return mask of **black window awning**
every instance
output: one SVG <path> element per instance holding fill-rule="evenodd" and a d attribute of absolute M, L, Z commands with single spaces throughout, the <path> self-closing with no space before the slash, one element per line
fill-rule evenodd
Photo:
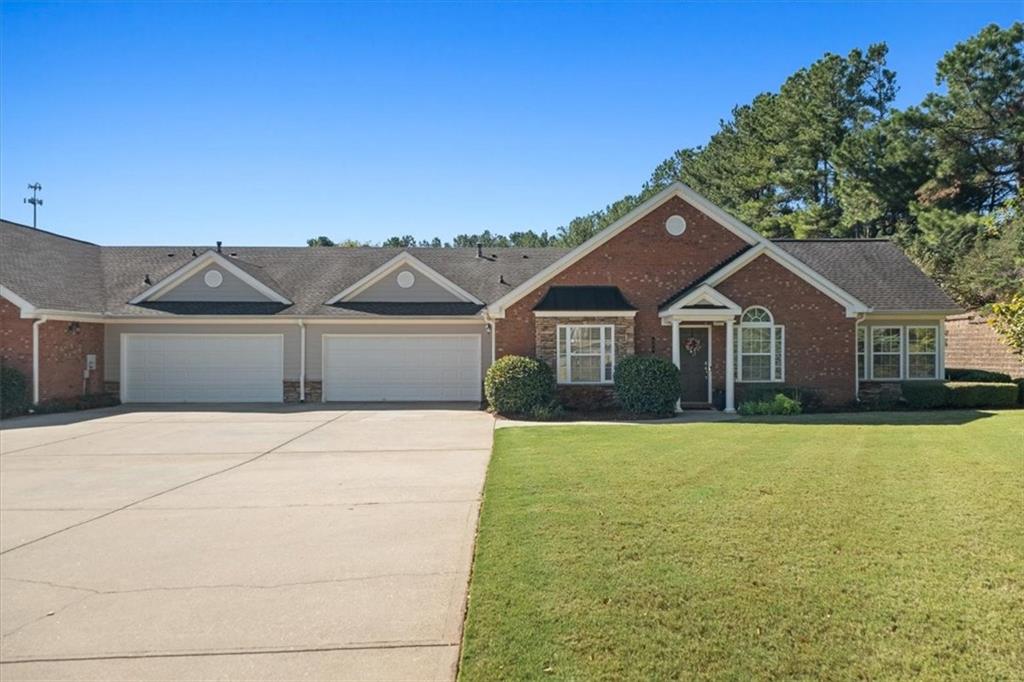
<path fill-rule="evenodd" d="M 616 286 L 551 286 L 541 301 L 532 310 L 537 311 L 633 311 L 637 309 L 626 300 L 621 291 Z"/>

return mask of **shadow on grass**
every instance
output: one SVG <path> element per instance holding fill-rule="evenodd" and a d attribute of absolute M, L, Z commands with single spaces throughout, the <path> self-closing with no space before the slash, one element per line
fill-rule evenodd
<path fill-rule="evenodd" d="M 339 412 L 354 411 L 449 410 L 482 411 L 480 403 L 460 402 L 397 402 L 375 403 L 333 402 L 299 403 L 143 403 L 39 414 L 30 414 L 3 418 L 0 422 L 0 431 L 47 426 L 68 425 L 117 415 L 147 413 L 174 413 L 181 412 L 267 414 L 280 414 L 327 411 Z"/>
<path fill-rule="evenodd" d="M 994 416 L 997 411 L 965 410 L 935 410 L 929 411 L 848 412 L 844 413 L 820 413 L 784 416 L 748 416 L 731 423 L 740 425 L 763 424 L 809 425 L 851 425 L 924 426 L 934 425 L 938 426 L 961 425 Z"/>

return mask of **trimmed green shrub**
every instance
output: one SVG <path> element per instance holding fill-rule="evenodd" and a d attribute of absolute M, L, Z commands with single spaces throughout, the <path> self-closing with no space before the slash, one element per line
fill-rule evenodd
<path fill-rule="evenodd" d="M 629 356 L 619 362 L 615 369 L 614 383 L 615 393 L 621 406 L 625 411 L 636 414 L 668 414 L 673 412 L 681 392 L 678 368 L 671 362 L 662 358 L 651 356 Z"/>
<path fill-rule="evenodd" d="M 770 402 L 776 395 L 781 394 L 799 403 L 803 412 L 815 412 L 822 409 L 823 402 L 820 394 L 815 390 L 789 385 L 781 385 L 777 383 L 764 382 L 766 383 L 752 383 L 736 384 L 740 392 L 741 402 Z"/>
<path fill-rule="evenodd" d="M 1012 407 L 1016 405 L 1018 400 L 1019 386 L 1014 383 L 948 382 L 946 385 L 950 393 L 949 406 L 961 408 L 972 407 Z"/>
<path fill-rule="evenodd" d="M 740 404 L 737 410 L 739 414 L 748 416 L 755 415 L 794 415 L 802 413 L 802 407 L 799 402 L 781 393 L 778 393 L 769 400 L 750 401 L 746 401 Z"/>
<path fill-rule="evenodd" d="M 945 382 L 939 381 L 909 381 L 901 383 L 902 396 L 908 408 L 915 409 L 933 409 L 948 406 L 950 399 L 950 391 Z"/>
<path fill-rule="evenodd" d="M 1011 377 L 1007 374 L 979 369 L 946 368 L 946 378 L 948 381 L 969 382 L 994 383 L 1007 383 L 1012 381 Z"/>
<path fill-rule="evenodd" d="M 24 413 L 30 404 L 26 378 L 23 373 L 16 369 L 5 365 L 0 365 L 0 414 L 5 417 Z"/>
<path fill-rule="evenodd" d="M 1024 406 L 1024 378 L 1020 378 L 1013 381 L 1018 385 L 1019 390 L 1018 395 L 1018 403 Z"/>
<path fill-rule="evenodd" d="M 495 361 L 487 371 L 484 382 L 485 395 L 489 405 L 499 414 L 516 415 L 528 414 L 535 409 L 548 406 L 553 402 L 555 387 L 554 375 L 550 365 L 538 359 L 520 356 L 505 356 Z"/>
<path fill-rule="evenodd" d="M 533 407 L 528 414 L 530 419 L 536 421 L 555 421 L 561 418 L 565 413 L 564 408 L 556 402 L 547 405 Z"/>

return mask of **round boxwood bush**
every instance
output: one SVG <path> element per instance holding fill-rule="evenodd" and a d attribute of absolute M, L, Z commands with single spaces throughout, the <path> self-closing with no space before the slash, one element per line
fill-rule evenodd
<path fill-rule="evenodd" d="M 11 416 L 24 412 L 28 405 L 27 383 L 24 375 L 15 368 L 0 364 L 0 412 L 4 416 Z"/>
<path fill-rule="evenodd" d="M 623 409 L 631 413 L 644 414 L 668 414 L 673 412 L 680 397 L 679 369 L 671 362 L 661 358 L 649 356 L 630 356 L 620 361 L 615 370 L 614 384 L 616 396 Z"/>
<path fill-rule="evenodd" d="M 553 402 L 555 387 L 554 375 L 550 366 L 541 360 L 520 356 L 504 356 L 493 363 L 486 373 L 484 384 L 485 395 L 489 404 L 497 413 L 509 415 L 529 413 L 537 409 L 549 406 Z"/>

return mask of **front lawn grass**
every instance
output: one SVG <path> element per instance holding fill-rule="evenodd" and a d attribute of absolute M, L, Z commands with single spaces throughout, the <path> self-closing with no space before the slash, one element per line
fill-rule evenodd
<path fill-rule="evenodd" d="M 461 680 L 574 679 L 888 679 L 899 678 L 1022 679 L 1024 675 L 1024 412 L 958 412 L 825 415 L 686 425 L 554 426 L 498 429 L 485 490 L 460 670 Z"/>

